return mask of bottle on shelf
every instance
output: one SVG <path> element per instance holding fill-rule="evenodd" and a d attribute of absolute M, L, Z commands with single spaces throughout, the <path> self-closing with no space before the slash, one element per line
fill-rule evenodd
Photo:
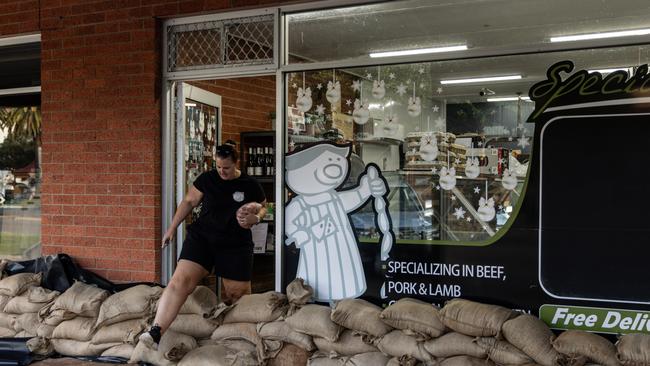
<path fill-rule="evenodd" d="M 256 158 L 252 147 L 248 147 L 248 151 L 247 170 L 246 168 L 247 175 L 251 176 L 255 174 L 255 166 Z"/>
<path fill-rule="evenodd" d="M 254 173 L 255 176 L 259 176 L 264 175 L 265 165 L 261 147 L 257 147 L 256 150 L 256 162 L 255 166 Z"/>
<path fill-rule="evenodd" d="M 274 149 L 273 147 L 269 147 L 268 161 L 267 166 L 269 170 L 269 175 L 275 175 L 275 162 Z"/>

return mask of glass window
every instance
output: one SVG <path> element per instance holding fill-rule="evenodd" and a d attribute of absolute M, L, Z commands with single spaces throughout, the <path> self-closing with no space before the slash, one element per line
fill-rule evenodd
<path fill-rule="evenodd" d="M 40 189 L 41 185 L 40 150 L 41 114 L 40 107 L 14 107 L 8 108 L 0 107 L 0 258 L 7 258 L 16 260 L 29 259 L 40 256 L 41 250 L 41 216 Z"/>
<path fill-rule="evenodd" d="M 636 30 L 650 27 L 650 19 L 646 16 L 650 11 L 650 2 L 643 0 L 601 1 L 596 4 L 589 0 L 564 1 L 560 0 L 469 0 L 465 1 L 410 0 L 406 1 L 390 1 L 376 4 L 298 13 L 288 15 L 288 64 L 357 59 L 368 59 L 370 53 L 456 46 L 466 46 L 469 50 L 508 49 L 547 44 L 551 42 L 551 37 L 612 31 Z M 645 42 L 642 36 L 637 36 L 638 41 Z"/>
<path fill-rule="evenodd" d="M 525 122 L 535 107 L 526 95 L 532 85 L 546 78 L 546 69 L 559 60 L 572 60 L 578 69 L 630 68 L 648 60 L 650 53 L 648 45 L 575 51 L 405 64 L 319 70 L 287 73 L 287 152 L 318 141 L 327 140 L 352 143 L 351 171 L 346 186 L 355 185 L 366 164 L 376 163 L 389 183 L 389 210 L 397 241 L 405 243 L 422 243 L 427 242 L 489 244 L 512 220 L 518 209 L 528 171 L 534 126 Z M 375 241 L 379 237 L 371 205 L 367 205 L 352 215 L 352 222 L 360 240 Z"/>

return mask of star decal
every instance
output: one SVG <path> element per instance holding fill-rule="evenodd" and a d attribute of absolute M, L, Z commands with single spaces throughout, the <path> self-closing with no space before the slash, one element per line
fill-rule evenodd
<path fill-rule="evenodd" d="M 389 79 L 395 79 L 395 77 L 396 77 L 394 73 L 390 73 L 389 75 Z"/>
<path fill-rule="evenodd" d="M 359 91 L 361 88 L 361 81 L 359 80 L 354 80 L 351 85 L 354 91 Z"/>
<path fill-rule="evenodd" d="M 402 83 L 398 86 L 397 87 L 397 94 L 400 94 L 398 95 L 403 96 L 407 91 L 407 86 Z"/>
<path fill-rule="evenodd" d="M 474 190 L 475 195 L 476 194 L 480 193 L 481 189 L 477 186 L 475 186 L 473 192 Z"/>
<path fill-rule="evenodd" d="M 318 83 L 316 88 L 319 90 L 322 89 L 323 86 L 322 83 Z"/>
<path fill-rule="evenodd" d="M 443 92 L 443 88 L 442 87 L 438 87 L 436 90 L 437 93 L 440 94 Z"/>
<path fill-rule="evenodd" d="M 439 107 L 438 105 L 434 105 L 432 108 L 433 112 L 437 112 L 436 113 L 439 111 Z"/>

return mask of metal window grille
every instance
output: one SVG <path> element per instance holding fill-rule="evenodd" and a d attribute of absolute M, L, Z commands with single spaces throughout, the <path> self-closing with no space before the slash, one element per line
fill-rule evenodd
<path fill-rule="evenodd" d="M 264 15 L 176 25 L 169 26 L 167 30 L 168 34 L 168 63 L 167 72 L 173 72 L 195 70 L 202 70 L 212 68 L 274 64 L 274 15 Z"/>

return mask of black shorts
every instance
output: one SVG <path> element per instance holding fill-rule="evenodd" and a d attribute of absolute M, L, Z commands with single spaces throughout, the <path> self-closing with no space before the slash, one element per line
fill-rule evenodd
<path fill-rule="evenodd" d="M 241 281 L 250 281 L 252 276 L 253 254 L 253 243 L 229 242 L 224 238 L 220 238 L 216 240 L 216 244 L 210 244 L 210 241 L 204 240 L 198 235 L 188 231 L 179 259 L 185 259 L 201 265 L 210 273 L 214 267 L 216 276 L 232 280 Z"/>

